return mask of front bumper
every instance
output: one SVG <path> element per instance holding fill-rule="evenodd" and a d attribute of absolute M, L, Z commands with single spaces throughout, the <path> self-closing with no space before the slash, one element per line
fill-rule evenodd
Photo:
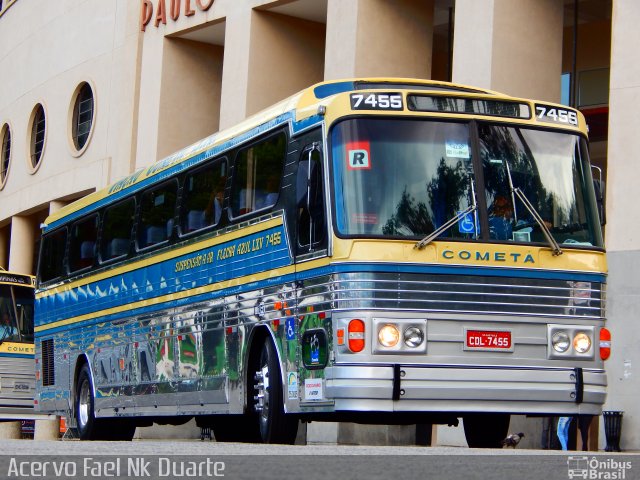
<path fill-rule="evenodd" d="M 368 366 L 353 364 L 343 364 L 330 367 L 325 370 L 326 398 L 335 402 L 335 411 L 437 412 L 500 412 L 517 414 L 564 415 L 585 414 L 598 415 L 606 398 L 606 377 L 605 370 L 537 367 L 508 367 L 488 366 L 484 367 L 442 366 L 382 365 Z"/>

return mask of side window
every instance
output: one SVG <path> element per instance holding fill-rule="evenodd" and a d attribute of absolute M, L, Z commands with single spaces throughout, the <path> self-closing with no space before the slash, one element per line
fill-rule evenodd
<path fill-rule="evenodd" d="M 285 158 L 286 142 L 286 135 L 282 133 L 240 151 L 236 157 L 232 193 L 232 213 L 234 217 L 246 214 L 273 206 L 278 200 Z"/>
<path fill-rule="evenodd" d="M 67 235 L 67 229 L 62 229 L 45 236 L 43 239 L 42 253 L 40 259 L 39 274 L 41 282 L 46 282 L 64 276 L 64 258 Z"/>
<path fill-rule="evenodd" d="M 74 272 L 93 265 L 96 254 L 96 246 L 98 223 L 98 216 L 95 215 L 75 223 L 72 227 L 71 234 L 69 256 L 69 265 L 70 271 Z"/>
<path fill-rule="evenodd" d="M 221 218 L 227 168 L 227 161 L 223 159 L 192 172 L 186 176 L 183 191 L 183 196 L 180 219 L 181 234 L 185 234 L 218 224 Z"/>
<path fill-rule="evenodd" d="M 171 236 L 173 230 L 174 222 L 177 193 L 177 181 L 172 180 L 156 188 L 144 192 L 142 196 L 141 203 L 140 219 L 137 231 L 137 246 L 141 249 L 167 241 Z"/>
<path fill-rule="evenodd" d="M 298 248 L 300 252 L 310 251 L 315 247 L 321 246 L 325 238 L 325 210 L 323 196 L 323 184 L 321 151 L 318 146 L 314 145 L 303 152 L 298 168 L 296 184 L 297 198 L 298 238 Z"/>
<path fill-rule="evenodd" d="M 101 253 L 101 259 L 104 261 L 119 257 L 128 254 L 135 211 L 135 200 L 131 198 L 106 209 L 102 226 Z"/>

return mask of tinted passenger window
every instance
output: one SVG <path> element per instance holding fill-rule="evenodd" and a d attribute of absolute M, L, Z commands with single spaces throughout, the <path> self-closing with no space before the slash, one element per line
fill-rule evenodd
<path fill-rule="evenodd" d="M 44 237 L 43 242 L 42 254 L 40 258 L 40 281 L 45 282 L 63 276 L 64 272 L 63 266 L 67 234 L 66 228 L 55 232 Z"/>
<path fill-rule="evenodd" d="M 71 231 L 71 239 L 69 255 L 69 264 L 71 272 L 86 268 L 93 265 L 96 254 L 96 244 L 98 224 L 98 216 L 96 215 L 84 220 L 80 221 L 74 224 Z"/>
<path fill-rule="evenodd" d="M 232 198 L 232 211 L 234 216 L 243 215 L 258 210 L 265 209 L 275 204 L 278 198 L 283 170 L 286 147 L 286 135 L 281 133 L 248 148 L 241 150 L 236 158 L 234 176 Z"/>
<path fill-rule="evenodd" d="M 221 160 L 197 170 L 187 175 L 184 185 L 181 218 L 181 230 L 183 234 L 199 230 L 219 223 L 221 217 L 227 167 L 226 160 Z"/>
<path fill-rule="evenodd" d="M 128 254 L 135 211 L 135 200 L 131 198 L 107 209 L 105 213 L 102 230 L 103 234 L 101 244 L 101 257 L 103 261 L 122 256 Z"/>
<path fill-rule="evenodd" d="M 144 248 L 161 243 L 169 239 L 173 230 L 177 192 L 177 181 L 170 181 L 155 189 L 144 192 L 142 196 L 140 222 L 138 229 L 138 248 Z"/>

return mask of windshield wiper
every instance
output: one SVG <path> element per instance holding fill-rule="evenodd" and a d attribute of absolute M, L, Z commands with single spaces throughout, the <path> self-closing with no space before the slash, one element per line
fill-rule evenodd
<path fill-rule="evenodd" d="M 563 252 L 557 242 L 553 237 L 549 229 L 542 218 L 528 199 L 520 189 L 521 188 L 517 187 L 512 189 L 512 193 L 520 200 L 536 222 L 540 227 L 547 240 L 552 248 L 554 256 L 560 256 Z"/>
<path fill-rule="evenodd" d="M 422 241 L 417 242 L 414 248 L 421 249 L 428 245 L 432 241 L 442 233 L 459 221 L 462 218 L 468 214 L 474 212 L 477 208 L 475 204 L 468 206 L 465 210 L 459 212 L 453 217 L 446 222 L 433 232 L 421 240 Z"/>

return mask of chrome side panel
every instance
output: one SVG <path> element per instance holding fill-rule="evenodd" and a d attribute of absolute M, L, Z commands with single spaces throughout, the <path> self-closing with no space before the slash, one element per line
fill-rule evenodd
<path fill-rule="evenodd" d="M 251 394 L 253 372 L 247 371 L 250 344 L 257 327 L 267 328 L 280 356 L 286 412 L 311 413 L 355 410 L 386 411 L 437 411 L 448 412 L 487 411 L 542 414 L 598 413 L 606 395 L 606 379 L 600 359 L 573 360 L 548 358 L 548 324 L 566 324 L 598 327 L 604 324 L 602 286 L 594 282 L 587 286 L 560 280 L 385 272 L 341 273 L 338 267 L 327 266 L 323 275 L 303 277 L 293 282 L 273 281 L 271 286 L 217 296 L 144 315 L 54 334 L 56 385 L 41 389 L 40 409 L 70 415 L 76 358 L 86 353 L 94 375 L 97 416 L 149 416 L 242 413 Z M 427 346 L 420 354 L 384 353 L 370 348 L 376 340 L 375 331 L 367 331 L 365 351 L 356 355 L 337 345 L 336 329 L 345 326 L 350 318 L 362 318 L 371 326 L 377 318 L 413 321 L 425 325 Z M 479 328 L 511 331 L 514 347 L 508 351 L 464 351 L 465 328 Z M 305 357 L 301 343 L 306 331 L 326 331 L 328 359 L 327 365 L 315 365 Z M 575 367 L 582 369 L 584 387 L 582 402 L 576 403 Z M 304 385 L 320 385 L 319 393 Z M 401 378 L 394 378 L 394 371 L 403 372 Z M 394 382 L 400 398 L 394 399 Z"/>

